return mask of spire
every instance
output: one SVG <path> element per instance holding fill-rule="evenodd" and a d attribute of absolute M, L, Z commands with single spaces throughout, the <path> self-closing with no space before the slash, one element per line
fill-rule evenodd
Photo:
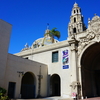
<path fill-rule="evenodd" d="M 50 30 L 49 29 L 49 23 L 47 23 L 47 29 L 45 31 L 45 35 L 47 32 L 48 34 Z"/>
<path fill-rule="evenodd" d="M 78 7 L 78 4 L 75 2 L 73 7 Z"/>
<path fill-rule="evenodd" d="M 81 14 L 81 10 L 77 3 L 75 2 L 73 6 L 72 13 L 72 15 Z"/>

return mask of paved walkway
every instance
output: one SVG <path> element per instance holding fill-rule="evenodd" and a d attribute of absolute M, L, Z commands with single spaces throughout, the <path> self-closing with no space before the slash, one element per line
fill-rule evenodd
<path fill-rule="evenodd" d="M 10 99 L 13 100 L 72 100 L 74 99 L 64 98 L 59 96 L 56 96 L 52 97 L 48 97 L 44 98 L 32 99 Z"/>
<path fill-rule="evenodd" d="M 71 99 L 59 97 L 55 96 L 57 97 L 50 97 L 44 98 L 32 99 L 10 99 L 13 100 L 73 100 L 75 99 Z M 78 100 L 100 100 L 100 97 L 95 97 L 93 98 L 81 99 Z"/>
<path fill-rule="evenodd" d="M 54 97 L 50 97 L 44 98 L 43 99 L 56 100 L 72 100 L 74 99 L 65 98 L 58 96 L 59 97 L 55 96 Z"/>
<path fill-rule="evenodd" d="M 79 100 L 100 100 L 100 97 L 96 97 L 92 98 L 82 99 Z"/>

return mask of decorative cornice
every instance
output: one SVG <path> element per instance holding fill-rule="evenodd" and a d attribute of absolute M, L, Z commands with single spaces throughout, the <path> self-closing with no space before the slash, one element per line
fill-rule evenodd
<path fill-rule="evenodd" d="M 57 49 L 64 47 L 68 47 L 69 45 L 67 40 L 65 41 L 60 42 L 53 44 L 49 45 L 39 48 L 32 49 L 20 52 L 15 54 L 15 55 L 19 56 L 23 56 L 21 57 L 26 56 L 30 55 L 44 52 L 52 50 Z"/>

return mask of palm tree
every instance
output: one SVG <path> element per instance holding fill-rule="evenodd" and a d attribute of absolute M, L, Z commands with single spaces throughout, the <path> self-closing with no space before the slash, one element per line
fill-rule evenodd
<path fill-rule="evenodd" d="M 56 29 L 58 28 L 53 28 L 53 29 L 48 31 L 48 32 L 44 34 L 44 36 L 49 35 L 51 37 L 52 41 L 52 43 L 54 43 L 54 39 L 56 36 L 59 40 L 60 36 L 60 32 L 57 30 Z"/>

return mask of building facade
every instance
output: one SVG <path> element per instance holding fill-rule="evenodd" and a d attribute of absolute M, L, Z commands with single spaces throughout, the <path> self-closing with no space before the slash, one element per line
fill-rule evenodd
<path fill-rule="evenodd" d="M 5 83 L 4 88 L 5 86 L 7 90 L 8 85 L 6 85 L 10 82 L 15 82 L 16 84 L 16 89 L 18 86 L 18 90 L 15 90 L 15 94 L 17 99 L 18 97 L 25 98 L 31 98 L 51 96 L 60 96 L 64 98 L 74 98 L 77 94 L 77 97 L 81 98 L 82 97 L 91 97 L 100 96 L 100 85 L 99 87 L 100 82 L 99 78 L 100 72 L 100 67 L 99 69 L 100 63 L 99 59 L 100 57 L 100 17 L 96 15 L 90 20 L 89 18 L 88 23 L 88 27 L 85 26 L 82 13 L 81 14 L 81 9 L 76 2 L 73 6 L 69 24 L 68 25 L 68 36 L 67 40 L 63 41 L 60 42 L 55 39 L 53 44 L 51 38 L 48 34 L 44 38 L 40 38 L 33 42 L 32 46 L 30 47 L 26 44 L 25 48 L 20 52 L 16 54 L 12 55 L 11 54 L 7 54 L 7 50 L 4 48 L 6 52 L 5 62 L 7 62 L 7 64 L 3 68 L 4 72 L 6 69 L 6 73 L 2 73 L 1 80 Z M 30 95 L 26 92 L 22 92 L 25 91 L 31 92 L 31 87 L 34 91 L 35 92 Z M 15 74 L 17 75 L 17 76 L 12 76 L 10 73 L 14 74 L 15 72 L 19 72 Z M 48 27 L 45 33 L 48 33 L 49 30 Z M 19 78 L 21 79 L 18 79 L 18 75 L 21 76 Z M 8 94 L 10 90 L 8 87 L 8 92 Z M 7 77 L 3 80 L 4 78 L 2 77 Z M 0 85 L 3 86 L 3 84 Z M 27 97 L 24 96 L 27 95 Z"/>
<path fill-rule="evenodd" d="M 39 96 L 41 92 L 41 96 L 45 97 L 46 95 L 47 97 L 47 65 L 45 65 L 45 64 L 33 61 L 22 58 L 8 53 L 8 49 L 9 45 L 10 36 L 12 25 L 0 19 L 0 57 L 0 87 L 5 88 L 7 90 L 7 94 L 9 97 L 10 98 L 35 98 Z M 40 89 L 41 87 L 41 91 Z"/>

